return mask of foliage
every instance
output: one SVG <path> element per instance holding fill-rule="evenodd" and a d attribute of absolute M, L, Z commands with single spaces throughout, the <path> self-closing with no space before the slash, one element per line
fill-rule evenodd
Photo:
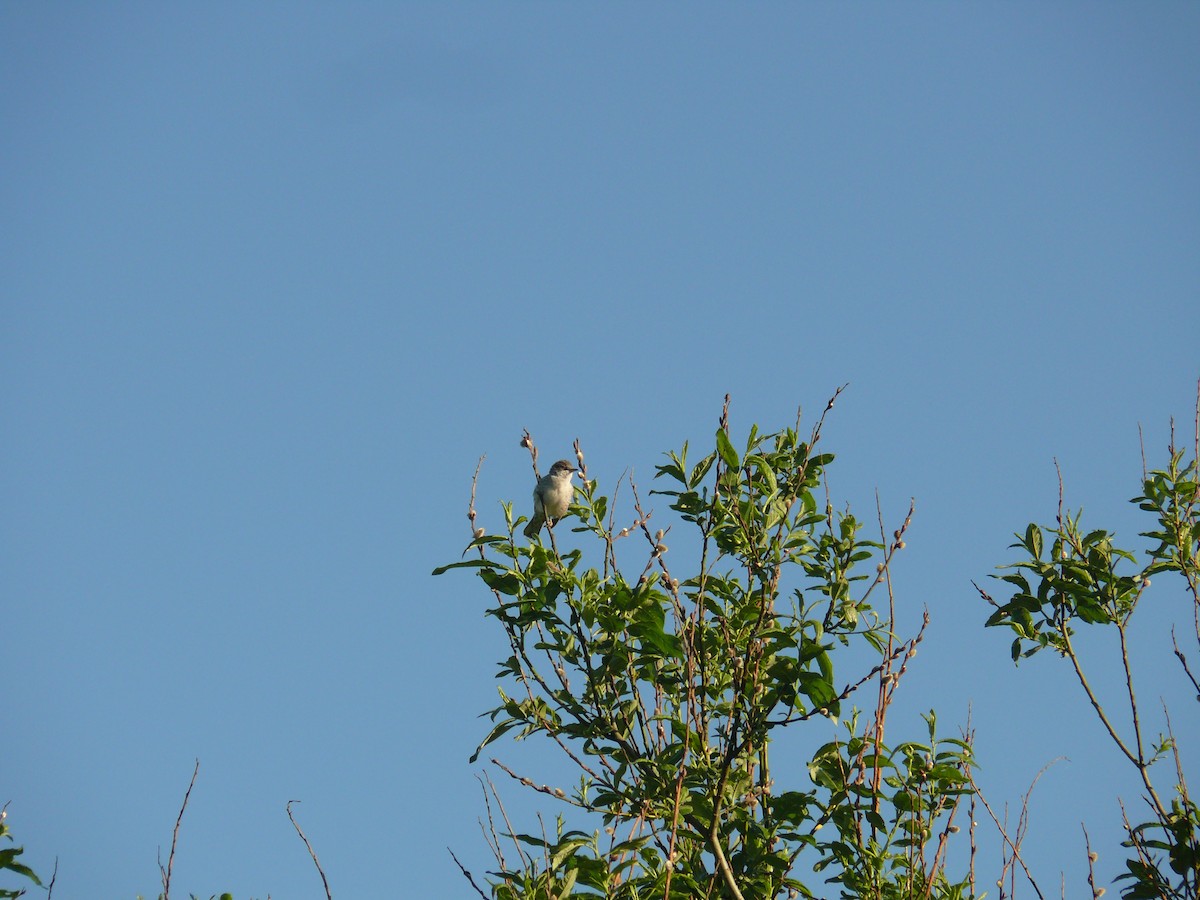
<path fill-rule="evenodd" d="M 11 872 L 41 887 L 42 882 L 32 869 L 17 860 L 24 852 L 24 847 L 14 846 L 12 847 L 0 847 L 0 872 Z M 0 811 L 0 839 L 7 839 L 7 843 L 15 843 L 6 822 L 7 816 L 7 804 L 4 809 Z M 25 888 L 13 889 L 0 887 L 0 898 L 17 898 L 26 893 Z"/>
<path fill-rule="evenodd" d="M 948 875 L 946 853 L 960 801 L 970 794 L 970 742 L 940 735 L 931 711 L 920 740 L 889 744 L 884 739 L 888 707 L 925 628 L 906 641 L 898 637 L 890 567 L 909 520 L 888 539 L 881 518 L 879 540 L 865 538 L 858 518 L 820 497 L 831 454 L 818 452 L 823 415 L 806 442 L 795 427 L 764 435 L 754 427 L 738 449 L 729 430 L 727 402 L 711 448 L 696 459 L 687 443 L 657 468 L 659 490 L 684 525 L 680 550 L 670 552 L 664 540 L 675 526 L 654 530 L 632 481 L 634 522 L 620 530 L 614 525 L 617 485 L 610 500 L 589 477 L 578 442 L 575 455 L 584 480 L 566 520 L 583 547 L 560 551 L 553 528 L 547 544 L 520 542 L 511 504 L 505 505 L 506 533 L 492 537 L 477 529 L 470 545 L 480 557 L 440 568 L 472 568 L 495 597 L 489 612 L 504 630 L 512 654 L 499 665 L 500 699 L 479 750 L 506 734 L 544 737 L 556 744 L 577 769 L 579 782 L 569 788 L 541 786 L 492 761 L 521 782 L 556 799 L 593 831 L 570 827 L 562 814 L 550 833 L 531 834 L 492 825 L 489 838 L 497 866 L 488 879 L 493 898 L 826 897 L 809 875 L 836 886 L 844 898 L 976 897 L 972 871 L 956 879 Z M 783 729 L 802 729 L 813 747 L 801 784 L 776 782 L 805 769 L 770 753 Z M 869 715 L 847 706 L 857 692 L 870 695 Z M 618 554 L 632 535 L 646 549 Z M 537 451 L 526 438 L 537 475 Z"/>
<path fill-rule="evenodd" d="M 1080 514 L 1063 511 L 1061 484 L 1058 515 L 1054 527 L 1030 524 L 1014 545 L 1025 556 L 998 578 L 1016 590 L 1003 604 L 980 591 L 996 608 L 986 625 L 1010 628 L 1016 635 L 1011 650 L 1014 662 L 1050 647 L 1071 663 L 1082 689 L 1112 742 L 1138 774 L 1154 818 L 1134 826 L 1124 819 L 1130 853 L 1123 875 L 1125 898 L 1195 898 L 1200 897 L 1200 812 L 1188 792 L 1180 749 L 1166 717 L 1166 733 L 1152 738 L 1146 732 L 1144 711 L 1139 707 L 1130 660 L 1130 625 L 1154 576 L 1170 573 L 1181 575 L 1198 647 L 1200 640 L 1200 497 L 1197 458 L 1200 447 L 1200 409 L 1198 405 L 1196 442 L 1190 460 L 1172 437 L 1166 467 L 1143 474 L 1141 493 L 1131 501 L 1147 516 L 1149 545 L 1140 555 L 1117 546 L 1111 531 L 1084 529 Z M 1091 685 L 1073 637 L 1084 626 L 1115 630 L 1126 689 L 1122 702 L 1130 711 L 1129 727 L 1120 726 Z M 1172 797 L 1164 801 L 1154 778 L 1156 763 L 1169 756 L 1174 762 Z M 1200 687 L 1172 632 L 1173 649 L 1183 676 L 1200 696 Z"/>

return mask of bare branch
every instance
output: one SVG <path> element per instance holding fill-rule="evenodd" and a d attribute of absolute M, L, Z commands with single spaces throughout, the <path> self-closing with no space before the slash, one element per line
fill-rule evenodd
<path fill-rule="evenodd" d="M 191 792 L 197 778 L 200 760 L 196 759 L 193 773 L 184 797 L 173 831 L 172 841 L 167 866 L 163 868 L 160 861 L 159 867 L 163 886 L 163 900 L 169 900 L 170 883 L 173 869 L 173 865 L 182 818 L 187 807 Z"/>
<path fill-rule="evenodd" d="M 1020 854 L 1021 834 L 1017 835 L 1015 840 L 1011 838 L 991 807 L 981 789 L 970 772 L 966 772 L 967 776 L 972 788 L 997 828 L 1005 844 L 1012 851 L 1014 860 L 1019 863 L 1026 877 L 1034 891 L 1041 900 L 1045 900 L 1044 896 Z M 1026 795 L 1023 806 L 1027 806 L 1029 797 L 1035 785 L 1045 771 L 1058 760 L 1054 760 L 1041 770 L 1035 777 Z"/>
<path fill-rule="evenodd" d="M 315 852 L 294 816 L 291 808 L 293 803 L 298 803 L 298 800 L 289 800 L 286 806 L 286 812 L 294 827 L 304 844 L 317 869 L 323 884 L 327 900 L 332 900 L 330 889 L 326 876 Z"/>
<path fill-rule="evenodd" d="M 447 847 L 449 853 L 456 864 L 478 894 L 486 900 L 489 900 L 488 895 L 477 885 L 472 876 L 471 872 L 467 870 L 459 860 L 451 849 Z"/>

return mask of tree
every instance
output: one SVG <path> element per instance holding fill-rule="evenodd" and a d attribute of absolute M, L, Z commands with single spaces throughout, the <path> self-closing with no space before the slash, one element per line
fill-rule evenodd
<path fill-rule="evenodd" d="M 831 454 L 819 452 L 822 425 L 836 394 L 805 441 L 796 427 L 765 435 L 752 428 L 738 450 L 729 429 L 727 397 L 713 444 L 699 458 L 685 445 L 656 470 L 659 489 L 686 530 L 674 552 L 664 542 L 676 525 L 656 529 L 633 482 L 633 522 L 617 529 L 614 503 L 587 474 L 583 451 L 575 444 L 583 484 L 565 521 L 588 547 L 561 552 L 553 529 L 546 544 L 521 540 L 512 504 L 504 505 L 506 533 L 494 536 L 476 530 L 469 546 L 479 557 L 440 568 L 472 567 L 494 595 L 489 613 L 504 629 L 512 654 L 500 664 L 500 699 L 480 749 L 512 731 L 519 739 L 538 734 L 555 743 L 578 770 L 578 783 L 569 788 L 539 786 L 495 760 L 495 764 L 599 828 L 587 832 L 559 817 L 551 835 L 490 830 L 497 867 L 487 879 L 494 898 L 809 897 L 823 895 L 806 873 L 838 885 L 844 897 L 974 897 L 973 866 L 953 878 L 947 871 L 947 851 L 961 799 L 969 795 L 973 756 L 969 738 L 943 737 L 931 710 L 919 740 L 885 742 L 888 708 L 925 629 L 906 639 L 899 634 L 889 565 L 904 545 L 910 515 L 889 537 L 880 515 L 878 540 L 865 538 L 859 519 L 821 496 Z M 807 729 L 821 736 L 799 783 L 785 783 L 769 751 L 785 729 Z M 845 736 L 828 741 L 831 721 Z M 631 537 L 643 547 L 619 553 Z M 867 714 L 850 705 L 866 696 Z M 525 437 L 538 475 L 536 447 Z"/>
<path fill-rule="evenodd" d="M 1008 573 L 998 577 L 1014 591 L 1002 604 L 980 589 L 982 597 L 996 608 L 985 624 L 1012 629 L 1016 634 L 1011 650 L 1014 663 L 1049 647 L 1071 665 L 1083 693 L 1118 752 L 1137 772 L 1152 819 L 1133 825 L 1123 805 L 1121 811 L 1130 852 L 1121 880 L 1125 898 L 1197 898 L 1200 894 L 1200 811 L 1189 794 L 1181 750 L 1173 732 L 1169 710 L 1162 708 L 1164 732 L 1152 737 L 1147 728 L 1147 711 L 1139 704 L 1130 657 L 1130 626 L 1155 576 L 1181 575 L 1194 639 L 1200 649 L 1200 495 L 1197 459 L 1200 454 L 1200 390 L 1191 458 L 1176 443 L 1173 426 L 1166 467 L 1142 473 L 1142 491 L 1131 500 L 1147 517 L 1147 545 L 1140 554 L 1117 546 L 1111 530 L 1083 528 L 1081 513 L 1064 510 L 1061 474 L 1057 520 L 1053 526 L 1029 525 L 1014 544 L 1026 557 L 1006 567 Z M 1120 701 L 1128 711 L 1128 726 L 1111 713 L 1086 674 L 1084 662 L 1073 638 L 1080 628 L 1108 628 L 1116 632 L 1118 653 L 1125 689 Z M 1200 684 L 1171 628 L 1171 646 L 1181 672 L 1200 700 Z M 1174 764 L 1170 795 L 1162 791 L 1157 765 L 1167 758 Z"/>

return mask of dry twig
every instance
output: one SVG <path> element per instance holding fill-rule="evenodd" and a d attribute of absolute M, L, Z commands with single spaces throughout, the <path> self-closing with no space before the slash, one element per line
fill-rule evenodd
<path fill-rule="evenodd" d="M 332 900 L 331 894 L 327 879 L 315 852 L 294 816 L 291 809 L 292 804 L 301 801 L 295 800 L 289 800 L 286 806 L 286 812 L 294 827 L 304 844 L 317 869 L 323 884 L 327 900 Z"/>
<path fill-rule="evenodd" d="M 167 865 L 164 869 L 161 863 L 161 855 L 159 859 L 160 874 L 163 886 L 163 900 L 169 900 L 170 883 L 173 869 L 173 864 L 181 822 L 198 774 L 199 761 L 198 758 L 195 762 L 194 770 L 183 800 L 173 831 L 172 841 Z"/>

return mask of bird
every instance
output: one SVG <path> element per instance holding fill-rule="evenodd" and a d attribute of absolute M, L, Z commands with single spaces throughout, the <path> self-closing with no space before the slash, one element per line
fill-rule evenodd
<path fill-rule="evenodd" d="M 577 470 L 569 460 L 559 460 L 552 465 L 547 475 L 540 478 L 533 492 L 533 515 L 524 530 L 525 537 L 532 538 L 540 532 L 543 525 L 549 518 L 552 525 L 566 513 L 574 495 L 573 475 Z"/>

